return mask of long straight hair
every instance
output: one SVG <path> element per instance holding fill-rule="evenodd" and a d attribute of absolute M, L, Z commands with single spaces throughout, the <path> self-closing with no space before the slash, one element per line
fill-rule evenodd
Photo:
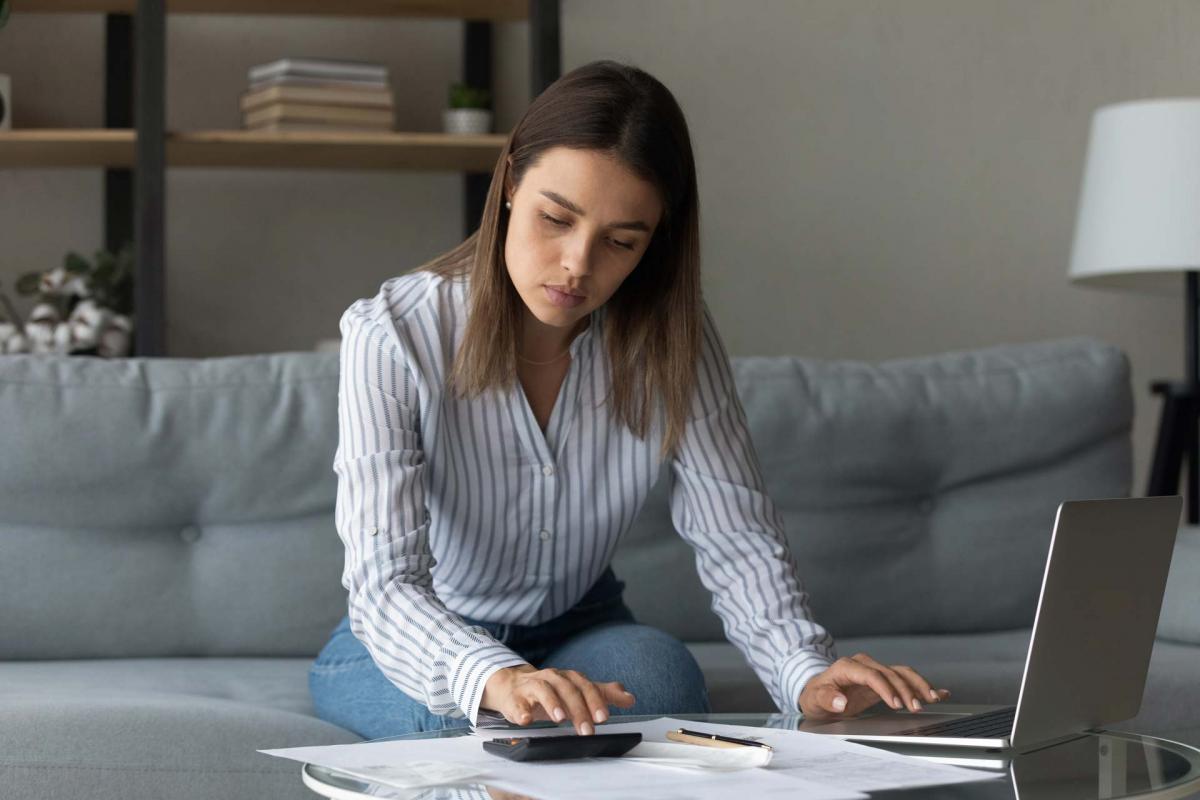
<path fill-rule="evenodd" d="M 685 429 L 696 379 L 702 316 L 700 277 L 698 193 L 694 159 L 684 115 L 672 94 L 661 82 L 639 68 L 607 60 L 588 63 L 561 77 L 535 98 L 508 138 L 493 173 L 479 229 L 454 249 L 417 268 L 449 278 L 469 278 L 469 310 L 464 336 L 450 371 L 447 388 L 459 396 L 474 396 L 492 387 L 510 388 L 516 375 L 516 346 L 523 322 L 523 302 L 508 274 L 503 255 L 509 217 L 504 207 L 505 185 L 515 188 L 544 152 L 555 147 L 597 150 L 617 158 L 638 177 L 656 186 L 663 203 L 662 217 L 641 260 L 605 304 L 605 348 L 612 374 L 611 413 L 639 439 L 645 439 L 654 410 L 661 406 L 665 422 L 661 446 L 663 459 L 675 452 Z"/>

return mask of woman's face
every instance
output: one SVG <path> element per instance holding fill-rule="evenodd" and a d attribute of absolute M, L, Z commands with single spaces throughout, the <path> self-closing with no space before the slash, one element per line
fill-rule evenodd
<path fill-rule="evenodd" d="M 650 242 L 662 210 L 657 188 L 629 171 L 621 162 L 601 151 L 556 147 L 546 151 L 507 198 L 512 202 L 504 252 L 508 273 L 529 311 L 538 320 L 552 327 L 569 328 L 606 302 L 637 265 Z"/>

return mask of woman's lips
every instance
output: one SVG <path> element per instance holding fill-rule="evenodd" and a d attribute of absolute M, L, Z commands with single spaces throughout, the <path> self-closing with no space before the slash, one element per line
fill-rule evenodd
<path fill-rule="evenodd" d="M 572 308 L 582 303 L 586 298 L 582 296 L 568 294 L 553 288 L 545 284 L 543 287 L 549 301 L 562 308 Z"/>

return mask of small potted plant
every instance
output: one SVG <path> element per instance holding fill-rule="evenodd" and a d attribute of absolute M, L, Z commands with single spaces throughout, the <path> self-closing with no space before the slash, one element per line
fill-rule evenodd
<path fill-rule="evenodd" d="M 491 93 L 486 89 L 471 87 L 460 82 L 450 85 L 449 98 L 449 108 L 444 111 L 444 132 L 455 134 L 477 134 L 490 133 L 492 126 L 492 113 L 490 109 Z"/>
<path fill-rule="evenodd" d="M 42 273 L 32 272 L 19 277 L 16 286 L 17 294 L 32 298 L 32 308 L 24 321 L 11 300 L 0 286 L 0 354 L 69 354 L 123 357 L 129 354 L 133 328 L 132 313 L 133 267 L 132 250 L 128 245 L 116 254 L 103 250 L 96 251 L 93 263 L 74 252 L 66 254 L 64 265 Z"/>

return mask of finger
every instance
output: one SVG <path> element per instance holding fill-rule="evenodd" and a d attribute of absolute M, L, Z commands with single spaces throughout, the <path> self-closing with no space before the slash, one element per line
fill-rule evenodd
<path fill-rule="evenodd" d="M 583 696 L 578 687 L 571 681 L 555 670 L 546 670 L 545 679 L 553 685 L 556 692 L 564 702 L 567 715 L 573 722 L 579 735 L 592 735 L 594 731 L 591 713 Z"/>
<path fill-rule="evenodd" d="M 891 683 L 878 671 L 855 660 L 847 658 L 842 660 L 842 668 L 831 675 L 839 685 L 856 684 L 868 686 L 887 704 L 894 709 L 903 708 L 902 703 Z"/>
<path fill-rule="evenodd" d="M 820 710 L 834 714 L 842 714 L 847 708 L 849 701 L 847 696 L 834 684 L 830 683 L 821 685 L 816 691 L 814 699 Z"/>
<path fill-rule="evenodd" d="M 915 689 L 920 696 L 928 698 L 932 702 L 937 702 L 941 699 L 928 681 L 912 668 L 906 665 L 893 665 L 892 667 L 895 671 L 906 679 Z"/>
<path fill-rule="evenodd" d="M 602 723 L 608 719 L 608 708 L 605 700 L 596 686 L 585 676 L 575 670 L 567 670 L 564 675 L 578 687 L 590 712 L 592 718 L 597 724 Z"/>
<path fill-rule="evenodd" d="M 858 662 L 881 673 L 902 700 L 904 707 L 913 711 L 921 711 L 921 704 L 913 689 L 905 679 L 888 666 L 881 663 L 865 653 L 858 653 L 853 658 Z"/>
<path fill-rule="evenodd" d="M 518 697 L 512 701 L 504 715 L 509 722 L 518 725 L 528 725 L 533 721 L 534 717 L 528 702 Z"/>
<path fill-rule="evenodd" d="M 528 697 L 541 705 L 548 717 L 556 722 L 560 722 L 567 717 L 565 704 L 551 684 L 540 678 L 531 678 L 521 684 L 521 691 L 526 692 Z"/>
<path fill-rule="evenodd" d="M 632 707 L 636 703 L 636 698 L 632 693 L 625 689 L 624 685 L 619 682 L 605 682 L 596 685 L 609 703 L 624 708 Z"/>

